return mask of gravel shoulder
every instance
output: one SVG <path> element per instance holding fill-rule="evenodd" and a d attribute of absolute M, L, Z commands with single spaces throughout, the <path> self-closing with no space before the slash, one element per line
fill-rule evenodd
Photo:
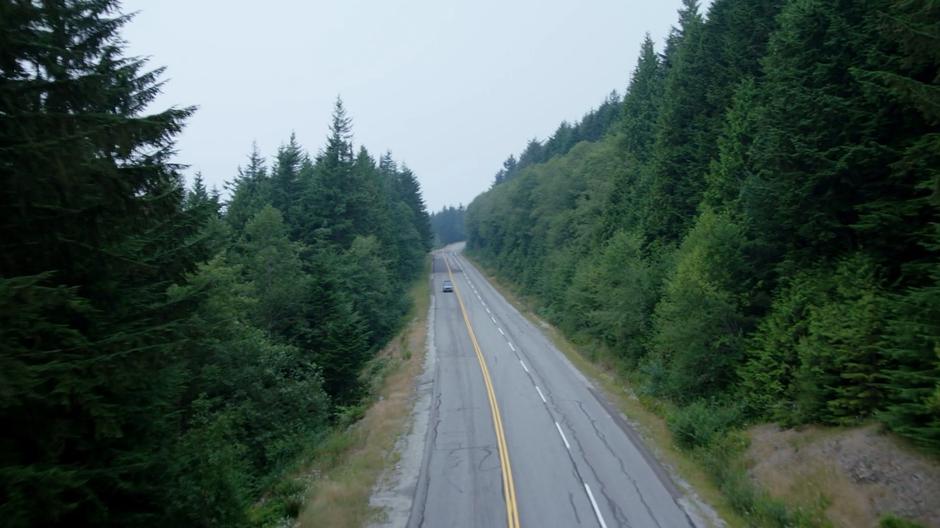
<path fill-rule="evenodd" d="M 437 357 L 434 336 L 434 315 L 435 301 L 432 294 L 427 315 L 427 335 L 423 371 L 415 382 L 414 405 L 410 417 L 410 428 L 397 440 L 394 451 L 398 456 L 398 462 L 383 473 L 376 484 L 369 502 L 371 507 L 379 512 L 375 521 L 369 524 L 369 528 L 394 528 L 407 526 L 413 503 L 418 492 L 417 486 L 421 468 L 424 462 L 425 447 L 429 424 Z"/>

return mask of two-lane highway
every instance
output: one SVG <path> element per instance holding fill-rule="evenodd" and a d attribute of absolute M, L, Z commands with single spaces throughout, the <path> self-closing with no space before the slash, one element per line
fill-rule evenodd
<path fill-rule="evenodd" d="M 434 330 L 437 357 L 432 406 L 423 463 L 408 526 L 417 527 L 525 527 L 611 526 L 673 528 L 693 525 L 676 500 L 677 492 L 659 465 L 634 443 L 633 433 L 584 378 L 536 327 L 514 309 L 459 252 L 459 247 L 435 253 L 433 275 L 435 301 Z M 455 292 L 441 292 L 443 279 L 452 279 Z"/>

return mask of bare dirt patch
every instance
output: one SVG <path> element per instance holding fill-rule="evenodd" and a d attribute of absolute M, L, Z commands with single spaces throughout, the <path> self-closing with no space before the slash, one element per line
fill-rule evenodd
<path fill-rule="evenodd" d="M 823 508 L 827 518 L 837 527 L 876 527 L 883 516 L 891 514 L 932 527 L 940 527 L 940 462 L 915 450 L 893 435 L 881 431 L 877 425 L 851 428 L 830 428 L 813 426 L 784 430 L 775 425 L 760 425 L 748 431 L 751 442 L 747 454 L 751 476 L 772 495 L 789 503 L 812 509 Z"/>

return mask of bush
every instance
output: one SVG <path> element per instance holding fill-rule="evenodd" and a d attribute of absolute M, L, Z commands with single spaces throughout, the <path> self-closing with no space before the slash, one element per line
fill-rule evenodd
<path fill-rule="evenodd" d="M 680 245 L 675 267 L 666 280 L 664 294 L 654 311 L 652 343 L 653 353 L 662 357 L 668 372 L 664 389 L 670 398 L 683 402 L 720 393 L 736 381 L 736 368 L 743 355 L 744 343 L 743 336 L 750 325 L 744 315 L 742 290 L 750 278 L 743 255 L 746 241 L 742 228 L 726 215 L 705 210 Z"/>
<path fill-rule="evenodd" d="M 739 422 L 741 414 L 740 408 L 735 406 L 726 406 L 699 400 L 670 414 L 668 421 L 668 425 L 674 436 L 675 441 L 680 448 L 691 449 L 710 445 L 721 435 Z"/>

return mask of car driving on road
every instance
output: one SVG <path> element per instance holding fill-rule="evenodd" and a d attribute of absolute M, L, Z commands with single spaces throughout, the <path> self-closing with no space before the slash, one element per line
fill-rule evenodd
<path fill-rule="evenodd" d="M 451 281 L 449 280 L 443 280 L 442 285 L 442 292 L 453 292 L 453 285 Z"/>

